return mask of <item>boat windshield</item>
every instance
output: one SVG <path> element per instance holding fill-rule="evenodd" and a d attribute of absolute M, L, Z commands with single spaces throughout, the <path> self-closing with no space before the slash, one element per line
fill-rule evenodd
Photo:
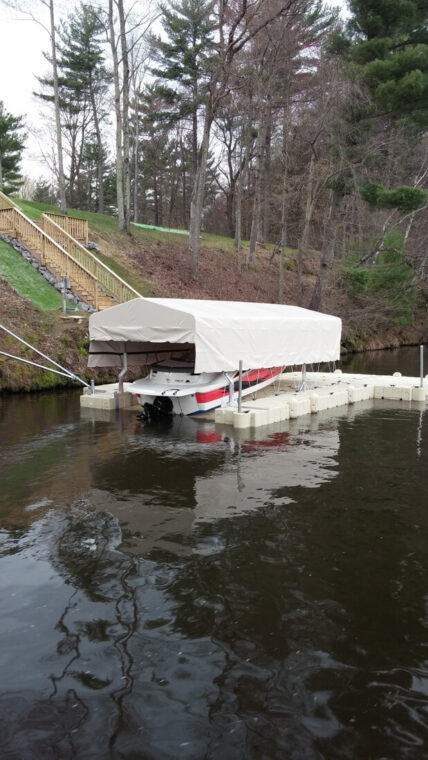
<path fill-rule="evenodd" d="M 189 361 L 177 359 L 169 359 L 152 365 L 152 372 L 162 372 L 187 373 L 193 373 L 194 367 L 194 361 Z"/>

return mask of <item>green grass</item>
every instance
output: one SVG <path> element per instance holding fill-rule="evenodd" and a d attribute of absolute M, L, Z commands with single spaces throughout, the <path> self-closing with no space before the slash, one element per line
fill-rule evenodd
<path fill-rule="evenodd" d="M 67 209 L 67 214 L 72 217 L 79 217 L 87 219 L 90 229 L 101 234 L 111 234 L 121 235 L 118 229 L 118 222 L 115 216 L 76 209 Z M 136 227 L 131 227 L 132 235 L 148 243 L 152 242 L 171 243 L 187 246 L 188 242 L 182 235 L 154 230 L 148 230 Z M 59 207 L 13 198 L 14 202 L 32 219 L 39 220 L 43 212 L 53 212 L 60 213 Z M 230 251 L 234 250 L 234 238 L 208 233 L 202 233 L 201 238 L 202 243 L 212 248 L 217 248 Z M 120 276 L 143 293 L 142 287 L 146 287 L 140 277 L 139 286 L 131 281 L 129 272 L 123 268 L 117 269 L 113 260 L 101 255 L 97 254 L 101 260 Z M 245 250 L 249 245 L 249 241 L 243 240 L 242 245 Z M 273 250 L 273 244 L 266 244 L 266 250 Z M 294 249 L 286 248 L 287 253 L 293 253 Z"/>
<path fill-rule="evenodd" d="M 72 217 L 79 217 L 87 220 L 90 228 L 97 232 L 104 233 L 119 233 L 117 218 L 111 215 L 103 214 L 75 209 L 67 209 L 67 214 Z M 187 245 L 187 241 L 183 239 L 182 235 L 169 232 L 161 232 L 157 230 L 148 230 L 135 227 L 131 227 L 132 234 L 141 239 L 150 242 L 154 242 L 158 241 L 167 243 L 173 240 L 179 244 L 183 245 Z M 39 220 L 43 212 L 61 213 L 59 208 L 51 205 L 30 201 L 25 201 L 17 198 L 13 198 L 14 202 L 18 205 L 27 216 L 34 220 Z M 202 241 L 212 247 L 226 248 L 233 249 L 234 243 L 232 238 L 211 234 L 203 233 L 201 237 Z M 248 241 L 243 241 L 244 246 L 248 245 Z"/>
<path fill-rule="evenodd" d="M 107 266 L 130 285 L 143 295 L 149 295 L 149 287 L 147 281 L 132 272 L 116 261 L 112 258 L 99 252 L 94 255 L 103 263 Z M 117 219 L 112 216 L 74 209 L 67 209 L 67 214 L 72 217 L 78 217 L 87 219 L 90 228 L 100 233 L 115 233 L 120 235 L 117 226 Z M 13 199 L 16 203 L 28 217 L 34 220 L 39 220 L 43 212 L 49 212 L 60 213 L 59 207 L 31 201 L 24 201 L 20 199 Z"/>
<path fill-rule="evenodd" d="M 20 207 L 23 212 L 32 220 L 39 220 L 41 217 L 41 213 L 45 212 L 49 212 L 60 213 L 59 208 L 51 205 L 34 202 L 27 201 L 16 198 L 12 198 L 13 202 Z"/>
<path fill-rule="evenodd" d="M 27 261 L 16 251 L 10 246 L 0 239 L 0 276 L 4 277 L 11 286 L 18 294 L 31 301 L 42 310 L 47 310 L 60 309 L 62 304 L 61 296 L 59 292 L 44 279 L 42 275 L 37 272 L 31 264 Z"/>
<path fill-rule="evenodd" d="M 137 275 L 131 270 L 126 268 L 120 263 L 102 253 L 99 252 L 95 254 L 98 259 L 109 268 L 129 285 L 139 292 L 143 296 L 150 297 L 150 287 L 148 282 L 137 274 Z"/>
<path fill-rule="evenodd" d="M 103 215 L 91 212 L 74 209 L 67 209 L 67 216 L 76 217 L 87 219 L 90 227 L 98 231 L 104 232 L 113 231 L 117 231 L 117 221 L 115 217 L 107 215 Z M 39 220 L 43 212 L 62 213 L 59 207 L 37 202 L 24 200 L 17 198 L 12 199 L 30 219 Z"/>

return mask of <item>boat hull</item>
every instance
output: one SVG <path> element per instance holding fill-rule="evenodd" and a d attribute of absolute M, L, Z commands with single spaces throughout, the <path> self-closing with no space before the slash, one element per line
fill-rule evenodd
<path fill-rule="evenodd" d="M 179 376 L 175 373 L 164 373 L 157 371 L 154 378 L 152 373 L 145 379 L 136 381 L 128 388 L 136 397 L 139 403 L 143 408 L 147 404 L 153 406 L 155 402 L 164 408 L 167 413 L 186 415 L 192 415 L 203 414 L 228 405 L 230 401 L 230 387 L 229 380 L 225 373 L 214 374 L 210 376 L 200 375 L 196 376 L 190 373 L 183 374 Z M 283 367 L 244 371 L 242 379 L 242 396 L 245 396 L 271 384 L 283 372 Z M 230 378 L 233 383 L 233 400 L 236 404 L 238 399 L 239 383 L 238 373 L 233 373 Z"/>

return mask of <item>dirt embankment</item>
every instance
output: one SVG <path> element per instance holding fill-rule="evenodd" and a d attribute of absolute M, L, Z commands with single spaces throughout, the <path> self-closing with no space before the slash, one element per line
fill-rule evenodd
<path fill-rule="evenodd" d="M 271 302 L 278 302 L 279 261 L 272 251 L 262 246 L 258 248 L 255 268 L 247 271 L 244 260 L 240 271 L 233 249 L 204 246 L 201 251 L 199 277 L 197 283 L 191 279 L 191 263 L 186 244 L 177 242 L 143 241 L 133 236 L 103 235 L 92 234 L 92 238 L 106 255 L 115 260 L 126 270 L 134 273 L 146 281 L 148 288 L 147 296 L 174 297 Z M 86 317 L 79 325 L 73 320 L 63 319 L 59 313 L 41 312 L 11 289 L 4 280 L 0 280 L 0 322 L 33 345 L 79 376 L 99 382 L 115 379 L 109 374 L 87 370 L 88 330 Z M 381 314 L 374 303 L 370 308 L 349 298 L 345 292 L 331 289 L 326 293 L 325 312 L 339 314 L 343 320 L 343 351 L 362 351 L 420 343 L 428 340 L 428 328 L 426 310 L 416 314 L 415 325 L 403 327 L 394 326 L 385 314 Z M 0 356 L 0 391 L 23 391 L 45 389 L 71 384 L 67 379 Z M 284 285 L 284 302 L 296 303 L 297 282 L 295 256 L 289 253 L 286 262 Z M 36 354 L 0 330 L 0 350 L 45 364 Z M 312 252 L 307 258 L 304 268 L 304 280 L 305 306 L 309 304 L 319 263 L 317 252 Z"/>
<path fill-rule="evenodd" d="M 42 312 L 29 301 L 18 295 L 4 280 L 0 278 L 0 322 L 13 332 L 74 373 L 83 377 L 89 377 L 87 369 L 87 319 L 83 319 L 81 324 L 77 324 L 73 321 L 62 319 L 58 312 Z M 46 389 L 60 386 L 70 385 L 70 381 L 64 377 L 38 369 L 34 367 L 0 355 L 0 391 L 24 391 Z M 49 366 L 46 360 L 2 330 L 0 330 L 0 350 L 12 355 L 17 355 L 25 359 Z"/>
<path fill-rule="evenodd" d="M 176 238 L 167 243 L 156 241 L 148 242 L 129 236 L 118 252 L 118 238 L 96 235 L 94 239 L 103 251 L 137 273 L 148 281 L 150 290 L 148 294 L 154 297 L 173 297 L 272 302 L 279 302 L 279 255 L 272 253 L 272 247 L 258 245 L 254 270 L 248 270 L 245 265 L 246 249 L 242 254 L 241 268 L 239 269 L 235 251 L 231 248 L 212 247 L 205 245 L 201 246 L 199 276 L 196 282 L 191 279 L 191 261 L 186 243 L 176 242 Z M 400 326 L 394 324 L 394 317 L 374 301 L 370 303 L 351 297 L 341 288 L 331 286 L 326 289 L 324 311 L 341 317 L 343 321 L 343 351 L 363 351 L 417 344 L 428 341 L 428 321 L 426 309 L 421 308 L 415 313 L 414 325 Z M 319 251 L 309 251 L 303 266 L 303 305 L 308 308 L 319 268 Z M 297 267 L 296 254 L 287 252 L 285 263 L 283 297 L 284 303 L 297 304 Z M 339 271 L 331 278 L 335 283 L 340 282 Z"/>

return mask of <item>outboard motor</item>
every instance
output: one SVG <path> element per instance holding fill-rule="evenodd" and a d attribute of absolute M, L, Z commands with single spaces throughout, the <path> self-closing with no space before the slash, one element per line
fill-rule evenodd
<path fill-rule="evenodd" d="M 170 397 L 164 396 L 159 396 L 154 399 L 153 404 L 145 402 L 143 408 L 143 412 L 137 415 L 137 419 L 149 423 L 166 417 L 172 414 L 173 407 L 173 403 Z"/>

